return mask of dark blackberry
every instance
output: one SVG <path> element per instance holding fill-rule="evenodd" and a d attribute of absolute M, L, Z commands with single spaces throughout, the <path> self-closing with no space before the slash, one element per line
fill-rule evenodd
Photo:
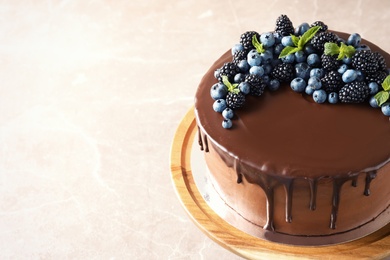
<path fill-rule="evenodd" d="M 328 94 L 332 92 L 334 92 L 338 93 L 341 88 L 343 87 L 343 83 L 341 75 L 337 72 L 338 71 L 333 70 L 325 74 L 326 75 L 322 78 L 321 79 L 322 87 Z"/>
<path fill-rule="evenodd" d="M 237 64 L 236 65 L 242 60 L 246 60 L 247 58 L 248 50 L 242 50 L 235 52 L 233 56 L 233 63 Z"/>
<path fill-rule="evenodd" d="M 276 23 L 275 32 L 277 32 L 281 34 L 283 36 L 287 36 L 291 34 L 294 34 L 294 28 L 292 23 L 290 19 L 285 15 L 281 15 L 277 18 Z"/>
<path fill-rule="evenodd" d="M 378 61 L 378 66 L 379 66 L 378 70 L 387 70 L 387 66 L 385 58 L 378 52 L 374 52 L 374 55 Z"/>
<path fill-rule="evenodd" d="M 293 65 L 289 63 L 281 63 L 277 65 L 276 65 L 272 71 L 271 74 L 273 77 L 277 79 L 281 82 L 288 82 L 292 80 L 294 78 L 295 74 L 295 69 Z"/>
<path fill-rule="evenodd" d="M 222 81 L 222 77 L 223 75 L 227 76 L 229 81 L 232 82 L 234 82 L 234 76 L 241 71 L 239 69 L 237 66 L 237 65 L 232 62 L 227 62 L 221 67 L 217 76 L 217 78 L 221 83 Z"/>
<path fill-rule="evenodd" d="M 260 36 L 259 33 L 258 33 L 254 31 L 248 31 L 244 33 L 243 33 L 240 38 L 240 42 L 244 48 L 245 50 L 249 50 L 254 48 L 252 41 L 253 35 L 257 35 L 256 36 L 259 41 Z"/>
<path fill-rule="evenodd" d="M 369 97 L 370 91 L 369 87 L 366 83 L 362 81 L 362 82 L 355 81 L 347 84 L 339 90 L 339 98 L 341 102 L 348 103 L 359 103 L 363 102 Z"/>
<path fill-rule="evenodd" d="M 335 70 L 339 67 L 341 63 L 340 60 L 337 60 L 337 56 L 334 56 L 323 54 L 321 56 L 321 64 L 324 69 L 329 71 L 334 70 Z"/>
<path fill-rule="evenodd" d="M 365 75 L 365 80 L 367 83 L 374 82 L 378 83 L 380 85 L 382 84 L 385 78 L 386 78 L 388 74 L 387 70 L 382 70 L 373 73 L 369 73 Z"/>
<path fill-rule="evenodd" d="M 378 56 L 371 51 L 369 50 L 361 50 L 356 52 L 355 53 L 352 57 L 352 66 L 356 69 L 366 73 L 373 73 L 379 70 L 379 65 Z"/>
<path fill-rule="evenodd" d="M 318 32 L 324 32 L 328 30 L 328 26 L 324 23 L 321 21 L 317 21 L 315 22 L 310 26 L 312 27 L 316 26 L 320 26 L 321 27 Z"/>
<path fill-rule="evenodd" d="M 322 32 L 318 33 L 311 39 L 311 43 L 314 49 L 315 49 L 320 52 L 323 52 L 324 50 L 324 44 L 327 42 L 332 42 L 336 43 L 338 41 L 338 37 L 332 32 L 326 31 L 327 32 Z"/>
<path fill-rule="evenodd" d="M 245 78 L 245 82 L 249 83 L 250 87 L 250 93 L 248 93 L 255 96 L 259 96 L 263 93 L 266 86 L 261 77 L 256 75 L 247 75 Z"/>
<path fill-rule="evenodd" d="M 245 96 L 243 93 L 239 92 L 237 93 L 229 92 L 226 97 L 226 103 L 229 108 L 234 109 L 239 108 L 243 106 L 245 102 Z"/>

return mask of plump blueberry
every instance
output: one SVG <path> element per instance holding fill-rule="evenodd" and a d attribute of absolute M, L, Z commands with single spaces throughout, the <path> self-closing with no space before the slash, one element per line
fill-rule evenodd
<path fill-rule="evenodd" d="M 305 45 L 304 48 L 304 52 L 308 55 L 316 52 L 315 48 L 312 46 L 313 45 L 309 43 Z"/>
<path fill-rule="evenodd" d="M 224 118 L 225 119 L 232 119 L 234 117 L 234 113 L 232 109 L 231 108 L 227 108 L 223 110 L 222 115 Z"/>
<path fill-rule="evenodd" d="M 347 40 L 347 45 L 351 45 L 355 47 L 358 47 L 360 44 L 361 40 L 361 36 L 357 33 L 354 33 L 350 35 Z"/>
<path fill-rule="evenodd" d="M 295 52 L 295 61 L 298 63 L 306 61 L 306 54 L 302 51 L 297 51 L 299 52 Z"/>
<path fill-rule="evenodd" d="M 328 98 L 328 102 L 332 104 L 334 104 L 338 103 L 339 99 L 338 93 L 334 92 L 330 92 L 332 93 L 329 93 Z"/>
<path fill-rule="evenodd" d="M 214 77 L 217 78 L 219 77 L 220 69 L 216 69 L 214 72 Z"/>
<path fill-rule="evenodd" d="M 375 95 L 379 90 L 379 85 L 375 82 L 371 82 L 368 84 L 370 91 L 370 95 Z"/>
<path fill-rule="evenodd" d="M 281 57 L 282 62 L 287 63 L 292 63 L 290 64 L 294 63 L 295 59 L 295 55 L 294 54 L 290 54 L 286 56 L 282 58 Z"/>
<path fill-rule="evenodd" d="M 281 40 L 282 45 L 286 47 L 287 46 L 292 46 L 293 48 L 294 44 L 292 40 L 292 37 L 290 36 L 284 36 Z"/>
<path fill-rule="evenodd" d="M 227 106 L 226 101 L 223 99 L 219 99 L 215 101 L 214 100 L 213 107 L 214 111 L 217 112 L 222 113 L 222 112 Z"/>
<path fill-rule="evenodd" d="M 274 54 L 277 56 L 279 56 L 281 52 L 284 48 L 284 47 L 281 43 L 277 43 L 279 44 L 275 45 L 274 50 Z"/>
<path fill-rule="evenodd" d="M 228 92 L 227 87 L 222 83 L 216 83 L 211 87 L 210 91 L 210 94 L 211 96 L 214 100 L 223 99 L 225 98 Z"/>
<path fill-rule="evenodd" d="M 305 91 L 306 94 L 308 95 L 312 95 L 315 90 L 311 87 L 310 86 L 306 86 Z"/>
<path fill-rule="evenodd" d="M 280 32 L 275 32 L 274 31 L 273 36 L 274 34 L 275 44 L 281 43 L 281 40 L 283 36 L 282 35 Z"/>
<path fill-rule="evenodd" d="M 319 90 L 315 90 L 312 95 L 313 96 L 313 100 L 317 103 L 324 103 L 326 101 L 327 97 L 327 95 L 325 91 L 321 89 L 317 89 Z"/>
<path fill-rule="evenodd" d="M 269 76 L 267 75 L 265 75 L 262 77 L 263 83 L 268 84 L 269 84 L 270 80 L 271 80 Z"/>
<path fill-rule="evenodd" d="M 298 35 L 303 35 L 310 27 L 310 25 L 309 24 L 305 22 L 306 23 L 303 23 L 297 27 L 295 29 L 295 34 Z"/>
<path fill-rule="evenodd" d="M 347 64 L 344 64 L 340 65 L 337 71 L 338 71 L 338 73 L 342 75 L 344 73 L 348 70 L 348 65 Z"/>
<path fill-rule="evenodd" d="M 377 108 L 379 107 L 376 99 L 374 96 L 371 96 L 369 100 L 369 104 L 372 106 L 370 107 Z"/>
<path fill-rule="evenodd" d="M 381 109 L 382 113 L 386 116 L 390 116 L 390 102 L 385 102 L 387 103 L 382 104 Z"/>
<path fill-rule="evenodd" d="M 280 84 L 279 80 L 275 79 L 271 79 L 273 80 L 270 80 L 268 84 L 268 88 L 272 91 L 275 91 L 279 89 L 280 85 Z"/>
<path fill-rule="evenodd" d="M 262 60 L 261 56 L 260 55 L 260 54 L 254 49 L 250 51 L 247 56 L 247 60 L 249 65 L 252 66 L 259 66 L 261 64 Z"/>
<path fill-rule="evenodd" d="M 370 47 L 367 45 L 362 44 L 360 45 L 356 48 L 356 51 L 365 50 L 370 50 Z"/>
<path fill-rule="evenodd" d="M 293 91 L 298 92 L 303 92 L 305 90 L 306 86 L 306 82 L 303 78 L 297 77 L 298 78 L 294 78 L 290 83 L 290 87 L 291 87 Z"/>
<path fill-rule="evenodd" d="M 319 90 L 322 86 L 322 84 L 320 78 L 316 77 L 310 77 L 308 81 L 308 84 L 306 84 L 315 90 Z"/>
<path fill-rule="evenodd" d="M 314 77 L 321 78 L 325 75 L 325 71 L 321 68 L 314 68 L 310 70 L 310 77 Z"/>
<path fill-rule="evenodd" d="M 349 65 L 352 63 L 352 58 L 346 57 L 345 56 L 342 60 L 343 63 Z"/>
<path fill-rule="evenodd" d="M 239 61 L 237 65 L 241 72 L 245 73 L 249 71 L 250 67 L 250 66 L 247 61 L 248 60 L 243 60 Z"/>
<path fill-rule="evenodd" d="M 244 50 L 244 48 L 242 44 L 236 44 L 232 47 L 231 52 L 233 56 L 236 52 L 243 50 Z"/>
<path fill-rule="evenodd" d="M 224 119 L 222 123 L 222 127 L 226 129 L 228 129 L 232 127 L 232 125 L 233 125 L 231 120 L 229 119 Z"/>
<path fill-rule="evenodd" d="M 352 82 L 357 79 L 357 74 L 356 70 L 350 69 L 346 70 L 342 75 L 342 80 L 344 83 L 348 83 Z"/>
<path fill-rule="evenodd" d="M 272 65 L 270 64 L 264 64 L 266 65 L 262 65 L 262 66 L 264 70 L 264 74 L 267 75 L 271 73 L 272 71 Z"/>
<path fill-rule="evenodd" d="M 237 73 L 234 77 L 234 81 L 235 83 L 239 83 L 245 80 L 245 74 L 241 73 Z"/>
<path fill-rule="evenodd" d="M 321 64 L 321 60 L 317 53 L 312 53 L 307 56 L 307 63 L 312 67 L 319 67 Z"/>
<path fill-rule="evenodd" d="M 365 76 L 363 72 L 359 70 L 356 70 L 357 76 L 356 81 L 359 81 L 360 82 L 365 80 Z"/>
<path fill-rule="evenodd" d="M 260 55 L 262 59 L 262 61 L 267 62 L 273 59 L 273 53 L 269 48 L 268 50 L 264 50 L 266 51 L 260 54 Z"/>
<path fill-rule="evenodd" d="M 309 65 L 307 63 L 303 62 L 295 65 L 295 68 L 296 76 L 305 79 L 303 80 L 308 80 L 310 76 L 310 73 L 311 69 Z"/>
<path fill-rule="evenodd" d="M 249 73 L 252 75 L 256 75 L 260 76 L 260 77 L 264 75 L 264 71 L 263 67 L 259 66 L 254 66 L 250 68 Z"/>
<path fill-rule="evenodd" d="M 241 82 L 238 86 L 239 90 L 244 94 L 246 95 L 250 93 L 250 84 L 247 82 Z"/>
<path fill-rule="evenodd" d="M 263 45 L 263 46 L 267 48 L 273 46 L 275 43 L 275 39 L 273 33 L 269 32 L 265 33 L 264 33 L 260 35 L 260 41 Z"/>

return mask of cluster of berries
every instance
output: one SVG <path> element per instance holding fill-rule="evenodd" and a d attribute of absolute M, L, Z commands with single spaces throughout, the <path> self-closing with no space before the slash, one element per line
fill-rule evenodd
<path fill-rule="evenodd" d="M 350 35 L 347 39 L 343 39 L 333 32 L 329 31 L 327 25 L 321 21 L 317 21 L 312 24 L 304 23 L 295 28 L 289 18 L 284 14 L 277 18 L 275 31 L 260 34 L 254 31 L 248 31 L 242 34 L 239 43 L 233 46 L 232 51 L 233 60 L 226 63 L 213 74 L 219 82 L 213 85 L 210 92 L 211 96 L 215 101 L 213 105 L 214 110 L 223 114 L 223 128 L 231 128 L 234 115 L 234 110 L 244 105 L 246 95 L 260 96 L 267 88 L 272 91 L 276 90 L 284 83 L 289 83 L 292 90 L 304 94 L 311 95 L 314 101 L 318 103 L 359 103 L 367 101 L 374 107 L 380 107 L 385 115 L 390 116 L 390 105 L 388 101 L 390 93 L 390 78 L 385 59 L 380 53 L 371 51 L 369 47 L 361 43 L 361 36 L 356 33 Z"/>

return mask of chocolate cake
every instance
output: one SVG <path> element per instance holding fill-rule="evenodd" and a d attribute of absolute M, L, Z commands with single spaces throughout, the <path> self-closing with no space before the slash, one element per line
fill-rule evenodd
<path fill-rule="evenodd" d="M 212 185 L 231 212 L 225 219 L 235 227 L 255 236 L 275 242 L 299 245 L 327 245 L 349 241 L 363 237 L 387 225 L 390 221 L 390 122 L 387 110 L 389 89 L 385 81 L 390 80 L 386 64 L 390 64 L 390 55 L 371 42 L 361 39 L 360 35 L 329 31 L 324 22 L 306 23 L 292 29 L 292 24 L 287 16 L 283 15 L 277 19 L 275 31 L 268 33 L 246 32 L 241 37 L 240 43 L 222 55 L 205 74 L 197 90 L 195 100 L 195 116 L 199 131 L 199 145 L 203 151 Z M 259 65 L 252 60 L 256 55 L 261 57 Z"/>

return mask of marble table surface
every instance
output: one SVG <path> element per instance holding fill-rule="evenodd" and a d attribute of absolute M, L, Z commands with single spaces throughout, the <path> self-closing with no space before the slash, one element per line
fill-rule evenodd
<path fill-rule="evenodd" d="M 313 1 L 309 0 L 241 1 L 176 0 L 114 1 L 103 0 L 75 1 L 70 0 L 22 1 L 0 0 L 0 259 L 217 259 L 240 259 L 204 235 L 189 219 L 175 193 L 170 176 L 169 159 L 170 147 L 179 122 L 192 105 L 195 90 L 203 74 L 215 59 L 237 42 L 241 33 L 247 30 L 272 31 L 277 15 L 287 14 L 295 24 L 323 20 L 334 30 L 357 32 L 390 52 L 390 1 L 375 0 L 367 1 Z"/>

